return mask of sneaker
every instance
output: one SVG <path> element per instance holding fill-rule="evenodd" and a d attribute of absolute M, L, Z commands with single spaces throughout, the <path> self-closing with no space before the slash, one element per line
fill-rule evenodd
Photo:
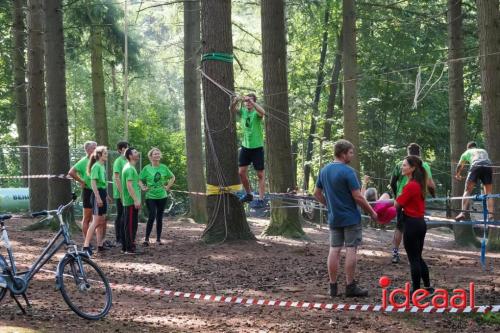
<path fill-rule="evenodd" d="M 157 240 L 156 242 L 156 246 L 157 244 L 158 246 L 163 244 L 161 240 Z"/>
<path fill-rule="evenodd" d="M 145 240 L 142 245 L 144 246 L 142 247 L 148 247 L 149 245 L 149 241 L 147 240 Z"/>
<path fill-rule="evenodd" d="M 85 252 L 90 256 L 92 256 L 93 252 L 90 246 L 88 247 L 83 247 L 83 252 Z"/>
<path fill-rule="evenodd" d="M 435 289 L 432 287 L 427 287 L 423 288 L 426 290 L 431 294 L 428 296 L 432 296 L 435 292 Z"/>
<path fill-rule="evenodd" d="M 103 246 L 108 248 L 112 248 L 116 246 L 116 243 L 113 242 L 109 240 L 105 240 L 103 244 Z"/>
<path fill-rule="evenodd" d="M 110 248 L 103 246 L 98 246 L 98 250 L 97 248 L 98 253 L 102 253 L 102 252 L 110 250 L 108 249 Z"/>
<path fill-rule="evenodd" d="M 245 195 L 241 198 L 240 197 L 240 202 L 245 203 L 245 202 L 249 202 L 253 201 L 253 195 L 250 193 L 248 193 Z"/>
<path fill-rule="evenodd" d="M 391 262 L 394 264 L 396 264 L 400 262 L 400 257 L 398 253 L 394 253 L 392 257 Z"/>
<path fill-rule="evenodd" d="M 358 286 L 356 281 L 353 281 L 352 283 L 346 286 L 346 290 L 345 295 L 347 297 L 363 297 L 368 296 L 368 290 L 362 288 Z"/>
<path fill-rule="evenodd" d="M 266 204 L 264 200 L 262 199 L 258 199 L 255 204 L 254 207 L 255 208 L 265 208 Z"/>
<path fill-rule="evenodd" d="M 455 217 L 456 222 L 457 221 L 465 220 L 466 219 L 466 215 L 463 212 L 459 214 Z"/>
<path fill-rule="evenodd" d="M 337 283 L 330 283 L 329 288 L 329 293 L 331 297 L 333 297 L 337 296 L 338 290 L 338 288 Z"/>

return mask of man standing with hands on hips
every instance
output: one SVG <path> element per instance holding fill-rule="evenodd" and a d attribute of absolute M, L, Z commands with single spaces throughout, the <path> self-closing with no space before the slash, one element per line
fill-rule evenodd
<path fill-rule="evenodd" d="M 328 208 L 328 220 L 330 232 L 330 247 L 327 264 L 330 282 L 330 297 L 337 296 L 338 288 L 337 281 L 342 247 L 346 248 L 345 268 L 346 282 L 346 288 L 345 297 L 362 297 L 368 295 L 368 290 L 361 288 L 354 279 L 357 260 L 357 247 L 361 244 L 362 236 L 361 214 L 357 206 L 358 205 L 376 221 L 378 216 L 361 193 L 359 183 L 354 169 L 348 166 L 354 155 L 354 145 L 346 140 L 338 140 L 334 146 L 335 160 L 324 167 L 320 170 L 314 193 L 315 198 Z"/>

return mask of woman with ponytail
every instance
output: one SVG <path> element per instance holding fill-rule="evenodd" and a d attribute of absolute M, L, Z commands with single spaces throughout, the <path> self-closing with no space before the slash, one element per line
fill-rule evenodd
<path fill-rule="evenodd" d="M 420 280 L 423 280 L 425 289 L 432 293 L 434 289 L 430 287 L 429 271 L 427 266 L 422 257 L 422 254 L 426 232 L 426 223 L 424 219 L 425 203 L 425 197 L 427 189 L 427 174 L 422 164 L 422 160 L 416 156 L 410 155 L 405 158 L 402 165 L 402 174 L 408 177 L 408 183 L 403 189 L 401 195 L 396 198 L 395 203 L 396 208 L 403 208 L 403 231 L 404 246 L 410 263 L 412 283 L 412 292 L 420 288 Z"/>
<path fill-rule="evenodd" d="M 91 199 L 93 219 L 85 238 L 83 250 L 91 254 L 90 242 L 96 229 L 106 224 L 107 200 L 107 186 L 105 165 L 108 155 L 107 147 L 103 146 L 98 146 L 92 154 L 87 167 L 87 173 L 90 177 L 92 190 Z M 96 233 L 98 249 L 99 252 L 105 250 L 103 246 L 104 239 L 104 235 L 98 232 Z"/>

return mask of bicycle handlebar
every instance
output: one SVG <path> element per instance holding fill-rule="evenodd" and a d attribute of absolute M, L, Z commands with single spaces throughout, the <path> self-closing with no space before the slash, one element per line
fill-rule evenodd
<path fill-rule="evenodd" d="M 33 217 L 44 216 L 48 216 L 49 214 L 53 214 L 60 215 L 63 211 L 74 203 L 75 199 L 73 198 L 70 202 L 63 206 L 62 204 L 58 209 L 52 210 L 47 210 L 36 212 L 31 213 L 32 218 Z"/>
<path fill-rule="evenodd" d="M 44 211 L 35 212 L 31 213 L 32 218 L 33 217 L 36 217 L 41 216 L 48 215 L 48 211 L 44 210 Z"/>

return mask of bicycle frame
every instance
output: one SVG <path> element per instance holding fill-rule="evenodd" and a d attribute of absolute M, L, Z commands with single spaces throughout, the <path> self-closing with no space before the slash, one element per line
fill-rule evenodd
<path fill-rule="evenodd" d="M 76 244 L 71 239 L 69 234 L 67 225 L 64 222 L 62 216 L 62 211 L 73 203 L 73 200 L 70 203 L 57 209 L 56 214 L 60 224 L 60 228 L 59 231 L 49 243 L 35 262 L 27 271 L 17 272 L 17 268 L 7 232 L 2 220 L 2 239 L 7 249 L 10 263 L 6 268 L 10 279 L 10 281 L 7 280 L 7 287 L 13 294 L 21 294 L 25 293 L 31 280 L 40 270 L 64 245 L 69 246 L 73 246 L 74 253 L 79 253 Z M 55 211 L 47 212 L 47 220 L 55 217 L 50 214 Z M 62 235 L 63 239 L 57 242 Z M 79 254 L 86 255 L 83 252 Z"/>

